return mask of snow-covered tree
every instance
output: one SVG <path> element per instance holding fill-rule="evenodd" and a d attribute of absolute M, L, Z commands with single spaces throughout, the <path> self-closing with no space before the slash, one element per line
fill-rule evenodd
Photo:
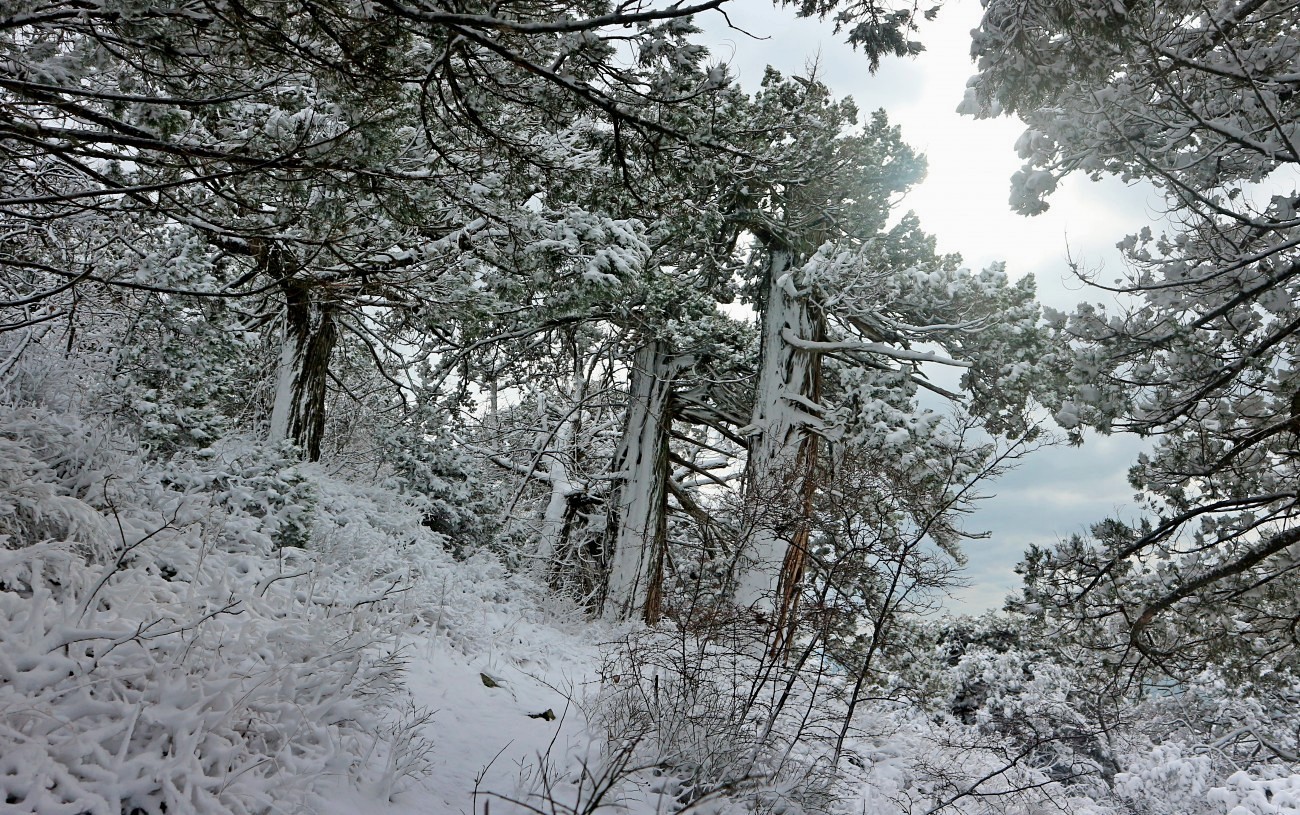
<path fill-rule="evenodd" d="M 1025 214 L 1042 211 L 1061 177 L 1076 172 L 1149 183 L 1166 198 L 1169 221 L 1164 234 L 1145 226 L 1121 242 L 1130 266 L 1116 282 L 1091 281 L 1100 289 L 1125 295 L 1118 309 L 1086 305 L 1055 323 L 1084 352 L 1072 376 L 1081 389 L 1057 420 L 1112 431 L 1132 431 L 1155 439 L 1130 472 L 1131 482 L 1149 499 L 1150 523 L 1105 525 L 1094 540 L 1061 547 L 1052 564 L 1063 584 L 1055 595 L 1088 618 L 1105 617 L 1115 625 L 1111 644 L 1128 657 L 1183 677 L 1234 651 L 1250 677 L 1296 663 L 1295 621 L 1300 612 L 1294 566 L 1300 531 L 1297 455 L 1300 406 L 1300 269 L 1297 171 L 1300 99 L 1295 92 L 1300 60 L 1300 25 L 1292 2 L 1258 2 L 1125 4 L 990 1 L 972 50 L 980 65 L 963 109 L 981 116 L 1014 111 L 1029 125 L 1016 147 L 1026 163 L 1012 180 L 1012 204 Z"/>
<path fill-rule="evenodd" d="M 282 348 L 269 423 L 273 436 L 293 439 L 310 459 L 319 456 L 331 356 L 342 332 L 371 337 L 377 310 L 410 309 L 445 299 L 467 253 L 538 274 L 537 253 L 570 255 L 579 273 L 600 279 L 627 263 L 629 218 L 600 207 L 549 206 L 596 168 L 617 168 L 632 185 L 624 155 L 637 144 L 698 138 L 664 123 L 658 110 L 705 96 L 718 88 L 713 74 L 693 70 L 703 51 L 691 38 L 690 15 L 722 6 L 722 0 L 684 4 L 578 2 L 468 3 L 449 11 L 440 4 L 327 0 L 302 7 L 277 3 L 197 4 L 183 12 L 112 1 L 88 12 L 76 3 L 49 3 L 36 13 L 14 5 L 0 19 L 1 79 L 11 125 L 5 136 L 5 262 L 22 273 L 10 302 L 29 309 L 18 326 L 68 312 L 52 300 L 88 283 L 224 298 L 274 295 Z M 178 230 L 198 235 L 212 247 L 204 278 L 188 288 L 171 289 L 147 262 L 154 236 Z M 871 6 L 838 11 L 854 40 L 875 55 L 888 39 L 865 33 L 910 29 L 912 16 Z M 825 3 L 799 11 L 826 16 L 839 4 Z M 104 254 L 122 256 L 117 268 L 102 267 Z M 692 68 L 692 86 L 678 80 L 679 67 Z"/>
<path fill-rule="evenodd" d="M 526 277 L 533 288 L 612 279 L 637 262 L 636 224 L 599 208 L 580 209 L 563 192 L 611 165 L 596 149 L 609 122 L 615 122 L 615 147 L 666 129 L 625 109 L 617 94 L 649 105 L 667 101 L 658 89 L 676 59 L 693 64 L 701 50 L 686 43 L 682 7 L 606 12 L 600 5 L 532 3 L 498 19 L 488 6 L 451 13 L 390 4 L 328 2 L 300 8 L 273 3 L 199 7 L 183 14 L 113 3 L 87 15 L 77 5 L 52 4 L 39 14 L 15 13 L 4 18 L 4 92 L 14 125 L 5 178 L 6 264 L 19 271 L 11 303 L 38 308 L 19 323 L 48 318 L 83 285 L 96 284 L 194 297 L 273 300 L 282 348 L 269 419 L 272 437 L 293 439 L 310 459 L 319 457 L 332 353 L 345 332 L 375 347 L 385 345 L 384 313 L 417 311 L 485 278 L 482 266 Z M 626 41 L 641 57 L 635 68 L 619 68 L 610 38 Z M 167 254 L 176 234 L 197 236 L 210 251 Z M 198 264 L 183 286 L 165 272 L 173 264 Z"/>
<path fill-rule="evenodd" d="M 892 198 L 920 179 L 924 165 L 880 112 L 857 132 L 845 133 L 857 116 L 851 103 L 833 101 L 820 83 L 771 73 L 755 100 L 753 120 L 761 123 L 768 165 L 746 183 L 736 216 L 753 239 L 749 273 L 760 318 L 761 352 L 747 433 L 750 437 L 745 485 L 750 532 L 738 554 L 736 601 L 771 620 L 778 644 L 788 639 L 808 557 L 820 469 L 833 465 L 832 448 L 839 444 L 870 451 L 867 456 L 895 455 L 937 506 L 952 507 L 954 496 L 964 494 L 990 451 L 982 445 L 969 445 L 943 425 L 942 413 L 919 402 L 921 390 L 950 401 L 958 414 L 970 409 L 990 431 L 1016 438 L 1034 434 L 1024 412 L 1032 397 L 1054 401 L 1059 352 L 1038 329 L 1031 279 L 1011 283 L 997 266 L 977 274 L 958 267 L 959 258 L 937 256 L 933 243 L 910 214 L 890 224 Z M 962 369 L 965 396 L 930 382 L 927 369 L 940 366 Z M 938 544 L 955 553 L 959 533 L 947 536 L 934 524 L 927 531 Z"/>

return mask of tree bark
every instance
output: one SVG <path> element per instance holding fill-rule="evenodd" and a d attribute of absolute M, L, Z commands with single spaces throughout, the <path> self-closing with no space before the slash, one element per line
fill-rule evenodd
<path fill-rule="evenodd" d="M 574 593 L 593 609 L 598 609 L 604 588 L 603 560 L 600 552 L 601 534 L 592 518 L 604 518 L 599 511 L 603 496 L 599 495 L 574 473 L 574 468 L 579 466 L 582 456 L 581 428 L 582 406 L 587 390 L 587 381 L 581 373 L 574 373 L 566 403 L 569 407 L 546 442 L 547 467 L 543 480 L 550 485 L 550 496 L 543 515 L 537 550 L 538 562 L 545 564 L 549 583 L 556 590 Z M 547 414 L 546 404 L 540 404 L 538 413 L 544 418 Z"/>
<path fill-rule="evenodd" d="M 602 613 L 607 617 L 625 619 L 637 615 L 653 624 L 661 614 L 663 568 L 667 539 L 667 486 L 672 383 L 679 366 L 663 341 L 655 340 L 641 347 L 635 354 L 629 384 L 629 403 L 623 431 L 612 465 L 614 476 L 609 496 L 604 548 L 609 567 Z"/>
<path fill-rule="evenodd" d="M 554 569 L 569 555 L 568 544 L 572 528 L 570 502 L 584 490 L 573 481 L 567 464 L 573 452 L 576 416 L 576 411 L 571 411 L 562 418 L 547 443 L 549 450 L 547 457 L 546 480 L 550 486 L 551 494 L 544 512 L 542 526 L 539 537 L 537 554 L 539 561 Z M 585 385 L 575 376 L 571 386 L 571 395 L 581 400 Z M 539 408 L 539 416 L 545 419 L 547 407 L 543 403 Z"/>
<path fill-rule="evenodd" d="M 271 419 L 271 436 L 273 440 L 289 439 L 299 446 L 308 461 L 319 461 L 325 424 L 326 389 L 330 361 L 338 336 L 335 318 L 336 305 L 326 299 L 321 287 L 287 276 L 279 283 L 286 300 L 283 342 L 277 373 L 277 383 Z"/>
<path fill-rule="evenodd" d="M 750 532 L 739 558 L 735 597 L 738 606 L 750 608 L 770 623 L 773 652 L 785 651 L 793 634 L 797 604 L 810 541 L 812 504 L 817 486 L 818 437 L 813 431 L 820 427 L 821 355 L 817 350 L 796 348 L 784 337 L 821 341 L 825 331 L 806 294 L 797 290 L 793 252 L 781 246 L 770 252 L 766 305 L 762 317 L 760 368 L 753 413 L 744 497 Z"/>

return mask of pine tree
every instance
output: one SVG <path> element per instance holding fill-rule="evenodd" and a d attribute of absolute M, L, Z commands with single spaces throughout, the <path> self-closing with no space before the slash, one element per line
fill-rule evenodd
<path fill-rule="evenodd" d="M 1042 211 L 1061 177 L 1076 172 L 1148 182 L 1164 196 L 1170 217 L 1165 234 L 1145 225 L 1120 243 L 1130 266 L 1114 284 L 1092 281 L 1099 291 L 1122 294 L 1119 309 L 1090 304 L 1056 318 L 1056 327 L 1081 350 L 1073 374 L 1079 394 L 1059 417 L 1068 424 L 1141 434 L 1154 440 L 1129 473 L 1146 504 L 1150 522 L 1102 525 L 1091 545 L 1073 544 L 1060 548 L 1052 568 L 1073 588 L 1055 595 L 1080 617 L 1109 619 L 1120 664 L 1144 663 L 1183 677 L 1234 652 L 1250 677 L 1296 663 L 1294 623 L 1299 613 L 1292 557 L 1300 538 L 1294 405 L 1300 382 L 1296 361 L 1300 310 L 1296 169 L 1298 101 L 1294 92 L 1300 45 L 1294 5 L 1279 2 L 1116 4 L 1009 3 L 990 2 L 973 48 L 980 68 L 965 106 L 977 116 L 1015 111 L 1029 126 L 1016 147 L 1027 164 L 1013 179 L 1012 204 L 1027 213 Z"/>

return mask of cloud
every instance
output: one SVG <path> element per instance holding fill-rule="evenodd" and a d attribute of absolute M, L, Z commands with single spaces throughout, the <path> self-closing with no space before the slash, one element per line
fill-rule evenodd
<path fill-rule="evenodd" d="M 1093 525 L 1111 516 L 1135 520 L 1134 491 L 1127 481 L 1127 469 L 1146 444 L 1132 436 L 1091 437 L 1082 447 L 1059 447 L 1042 450 L 1026 458 L 1023 465 L 990 486 L 995 494 L 985 499 L 966 524 L 969 531 L 988 530 L 990 538 L 970 542 L 966 547 L 969 563 L 966 576 L 971 586 L 955 593 L 949 608 L 968 613 L 999 607 L 1005 595 L 1019 586 L 1021 578 L 1012 571 L 1030 544 L 1051 545 L 1074 534 L 1086 532 Z"/>

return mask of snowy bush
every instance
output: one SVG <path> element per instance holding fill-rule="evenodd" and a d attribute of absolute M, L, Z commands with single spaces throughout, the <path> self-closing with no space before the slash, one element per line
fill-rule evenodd
<path fill-rule="evenodd" d="M 1031 751 L 1012 741 L 979 733 L 978 729 L 949 719 L 927 716 L 907 703 L 876 702 L 861 716 L 854 736 L 845 742 L 845 760 L 838 769 L 836 813 L 855 814 L 865 811 L 877 815 L 912 815 L 916 813 L 948 813 L 952 815 L 1042 815 L 1049 812 L 1067 812 L 1073 815 L 1118 815 L 1112 802 L 1098 802 L 1085 790 L 1056 781 L 1037 768 Z"/>
<path fill-rule="evenodd" d="M 160 454 L 201 447 L 229 433 L 239 413 L 248 414 L 246 403 L 257 394 L 258 361 L 264 361 L 265 349 L 239 326 L 237 318 L 221 303 L 209 302 L 187 307 L 177 304 L 158 303 L 155 295 L 135 304 L 139 311 L 129 322 L 111 355 L 113 376 L 97 396 L 104 401 L 100 409 L 109 409 L 137 430 L 142 443 Z"/>
<path fill-rule="evenodd" d="M 625 767 L 625 798 L 639 797 L 655 812 L 753 812 L 791 815 L 870 812 L 879 815 L 949 812 L 970 815 L 1038 815 L 1062 807 L 1079 815 L 1102 815 L 1115 810 L 1091 797 L 1101 789 L 1068 784 L 1054 778 L 1054 735 L 1039 743 L 925 711 L 879 687 L 856 710 L 837 764 L 833 750 L 846 714 L 845 692 L 852 685 L 833 662 L 811 652 L 806 660 L 772 661 L 754 632 L 730 622 L 707 632 L 660 629 L 631 633 L 602 666 L 603 689 L 592 718 L 606 732 L 606 761 Z M 1024 708 L 1037 717 L 1060 713 L 1051 676 L 1007 694 L 1025 694 Z"/>
<path fill-rule="evenodd" d="M 679 628 L 632 632 L 601 666 L 605 687 L 597 702 L 595 720 L 603 727 L 611 751 L 625 750 L 634 756 L 631 766 L 648 771 L 637 782 L 668 812 L 694 810 L 705 802 L 727 800 L 755 811 L 791 814 L 825 812 L 830 804 L 831 780 L 827 736 L 834 737 L 827 712 L 816 696 L 817 677 L 789 670 L 764 657 L 762 634 L 732 619 L 701 633 Z"/>
<path fill-rule="evenodd" d="M 319 477 L 311 480 L 290 445 L 269 446 L 247 437 L 233 436 L 198 451 L 191 457 L 177 457 L 167 462 L 162 471 L 165 485 L 192 494 L 202 494 L 221 515 L 219 529 L 224 547 L 263 551 L 284 547 L 310 548 Z"/>
<path fill-rule="evenodd" d="M 1220 806 L 1230 815 L 1295 815 L 1300 812 L 1300 775 L 1280 775 L 1272 774 L 1262 777 L 1243 771 L 1238 771 L 1210 790 L 1207 797 L 1211 803 Z"/>
<path fill-rule="evenodd" d="M 1289 773 L 1278 768 L 1239 769 L 1224 776 L 1213 755 L 1202 747 L 1172 741 L 1152 746 L 1145 753 L 1137 752 L 1128 756 L 1129 770 L 1116 776 L 1115 795 L 1132 811 L 1143 815 L 1176 811 L 1188 815 L 1294 815 L 1300 812 L 1300 774 Z"/>
<path fill-rule="evenodd" d="M 501 511 L 500 497 L 486 491 L 471 461 L 451 440 L 450 435 L 431 418 L 422 422 L 409 418 L 404 422 L 392 427 L 379 427 L 375 434 L 379 452 L 389 474 L 386 483 L 396 490 L 421 511 L 424 525 L 445 537 L 449 546 L 460 556 L 468 555 L 470 549 L 486 546 L 493 538 Z"/>
<path fill-rule="evenodd" d="M 121 438 L 109 440 L 71 417 L 12 402 L 0 407 L 0 792 L 6 804 L 32 813 L 248 813 L 307 806 L 323 782 L 341 778 L 395 792 L 405 776 L 421 773 L 418 728 L 405 727 L 397 710 L 401 661 L 386 642 L 404 625 L 399 596 L 408 576 L 359 568 L 334 556 L 332 547 L 308 550 L 285 541 L 315 545 L 311 481 L 329 479 L 282 465 L 274 453 L 236 468 L 232 459 L 212 454 L 155 466 Z M 389 514 L 351 511 L 360 502 L 335 483 L 330 521 L 418 530 L 418 516 L 390 498 Z M 365 757 L 376 752 L 395 758 L 378 778 Z"/>

